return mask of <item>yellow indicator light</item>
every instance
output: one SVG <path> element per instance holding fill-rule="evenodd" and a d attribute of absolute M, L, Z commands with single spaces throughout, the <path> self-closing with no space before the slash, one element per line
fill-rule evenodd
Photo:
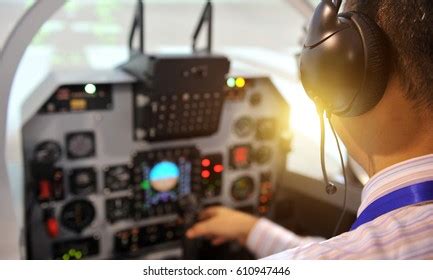
<path fill-rule="evenodd" d="M 73 99 L 71 100 L 70 101 L 70 109 L 74 111 L 78 111 L 85 110 L 87 107 L 87 100 L 83 99 Z"/>
<path fill-rule="evenodd" d="M 226 84 L 227 82 L 227 86 L 231 88 L 235 87 L 236 83 L 236 82 L 235 78 L 231 77 L 229 79 L 228 77 Z"/>
<path fill-rule="evenodd" d="M 93 84 L 86 84 L 84 88 L 84 89 L 87 94 L 91 94 L 92 95 L 96 93 L 96 86 Z"/>
<path fill-rule="evenodd" d="M 244 78 L 240 77 L 236 78 L 236 79 L 235 83 L 238 88 L 243 88 L 245 86 L 246 82 Z"/>

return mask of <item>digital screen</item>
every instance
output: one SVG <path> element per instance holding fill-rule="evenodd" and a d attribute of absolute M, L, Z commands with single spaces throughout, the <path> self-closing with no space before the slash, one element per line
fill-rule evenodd
<path fill-rule="evenodd" d="M 170 191 L 175 188 L 178 182 L 180 173 L 179 169 L 176 164 L 167 161 L 163 161 L 155 165 L 151 170 L 149 175 L 150 183 L 154 190 L 161 192 L 165 192 Z"/>
<path fill-rule="evenodd" d="M 179 197 L 192 193 L 198 193 L 201 191 L 200 164 L 200 152 L 194 147 L 188 146 L 186 147 L 175 147 L 173 148 L 140 152 L 135 155 L 133 161 L 134 166 L 132 170 L 132 184 L 134 184 L 134 189 L 133 218 L 140 219 L 152 216 L 156 216 L 177 213 L 177 202 Z"/>
<path fill-rule="evenodd" d="M 150 165 L 143 163 L 142 170 L 143 177 L 140 186 L 144 191 L 144 201 L 145 207 L 153 207 L 163 203 L 175 202 L 180 194 L 185 193 L 189 193 L 191 190 L 191 163 L 183 158 L 179 158 L 178 162 L 164 161 L 157 162 L 156 164 Z"/>

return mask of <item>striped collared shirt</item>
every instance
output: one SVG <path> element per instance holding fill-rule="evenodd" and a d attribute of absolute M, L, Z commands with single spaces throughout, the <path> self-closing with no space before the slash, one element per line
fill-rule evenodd
<path fill-rule="evenodd" d="M 308 237 L 301 237 L 265 219 L 260 219 L 251 232 L 247 241 L 247 247 L 260 258 L 271 256 L 267 259 L 433 259 L 433 202 L 429 202 L 400 208 L 383 215 L 370 222 L 360 226 L 355 230 L 347 232 L 328 240 Z M 369 180 L 363 190 L 361 204 L 358 212 L 358 216 L 366 207 L 379 198 L 399 189 L 421 182 L 433 180 L 433 154 L 409 160 L 392 166 L 380 172 Z"/>

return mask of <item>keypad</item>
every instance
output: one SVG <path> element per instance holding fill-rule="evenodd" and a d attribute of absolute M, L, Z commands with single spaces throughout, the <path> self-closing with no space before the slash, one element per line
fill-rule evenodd
<path fill-rule="evenodd" d="M 153 96 L 147 104 L 142 110 L 137 110 L 135 114 L 143 114 L 142 118 L 137 119 L 143 119 L 143 124 L 141 128 L 135 127 L 139 129 L 138 137 L 136 131 L 136 138 L 144 138 L 142 140 L 156 141 L 177 139 L 211 135 L 217 131 L 219 126 L 221 112 L 224 100 L 223 94 L 219 92 L 208 92 L 200 93 L 180 92 L 178 93 Z M 135 125 L 140 126 L 139 122 Z M 145 117 L 148 116 L 147 121 Z"/>

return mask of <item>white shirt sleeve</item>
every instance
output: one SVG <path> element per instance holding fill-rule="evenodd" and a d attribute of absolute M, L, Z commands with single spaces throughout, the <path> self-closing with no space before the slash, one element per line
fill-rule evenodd
<path fill-rule="evenodd" d="M 302 259 L 310 260 L 325 259 L 329 260 L 392 259 L 433 259 L 433 203 L 409 206 L 392 211 L 362 225 L 356 229 L 339 235 L 330 239 L 321 241 L 315 238 L 302 238 L 267 220 L 259 220 L 247 240 L 247 246 L 261 258 L 266 257 L 267 260 L 294 260 Z"/>
<path fill-rule="evenodd" d="M 323 238 L 315 237 L 301 237 L 286 229 L 266 219 L 263 218 L 259 220 L 251 231 L 247 239 L 246 246 L 257 258 L 263 258 L 289 249 L 323 241 Z"/>

